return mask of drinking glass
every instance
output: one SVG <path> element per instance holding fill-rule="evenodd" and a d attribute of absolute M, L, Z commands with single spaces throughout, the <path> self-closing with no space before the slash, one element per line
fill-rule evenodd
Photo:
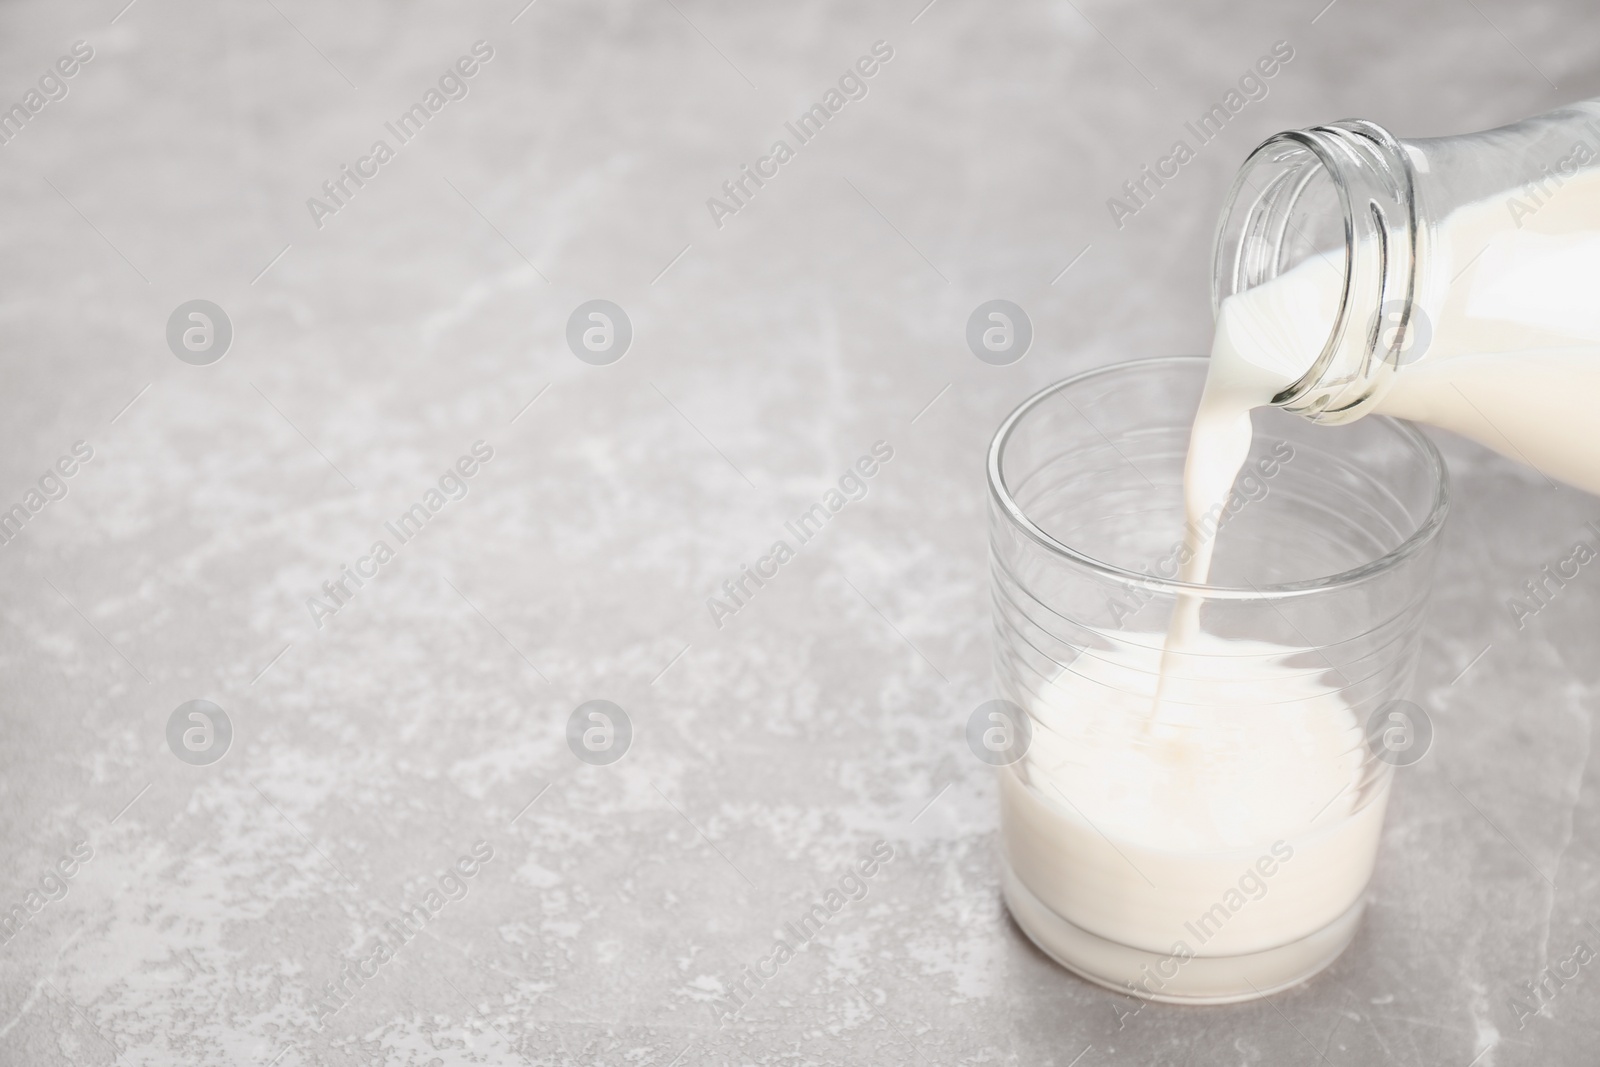
<path fill-rule="evenodd" d="M 1230 499 L 1203 524 L 1217 540 L 1209 583 L 1192 585 L 1176 579 L 1184 539 L 1183 474 L 1188 438 L 1209 362 L 1200 356 L 1125 362 L 1081 374 L 1028 398 L 1000 427 L 987 455 L 996 672 L 1005 742 L 999 767 L 1005 900 L 1019 925 L 1049 956 L 1087 979 L 1152 1000 L 1223 1003 L 1258 997 L 1308 978 L 1338 957 L 1358 928 L 1395 765 L 1420 756 L 1431 733 L 1421 709 L 1403 700 L 1414 672 L 1437 540 L 1449 504 L 1443 459 L 1428 439 L 1408 424 L 1377 415 L 1334 428 L 1270 407 L 1253 412 L 1255 442 Z M 1200 602 L 1200 634 L 1162 659 L 1168 623 L 1181 596 Z"/>

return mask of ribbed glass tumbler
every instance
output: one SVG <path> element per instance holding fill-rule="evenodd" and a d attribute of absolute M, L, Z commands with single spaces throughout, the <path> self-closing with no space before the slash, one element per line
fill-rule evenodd
<path fill-rule="evenodd" d="M 1188 436 L 1208 366 L 1202 357 L 1176 357 L 1128 362 L 1085 373 L 1034 395 L 1001 425 L 987 457 L 997 683 L 1018 739 L 999 766 L 1005 897 L 1018 924 L 1048 955 L 1086 978 L 1145 998 L 1190 1003 L 1247 1000 L 1301 981 L 1329 964 L 1353 938 L 1372 871 L 1394 766 L 1420 756 L 1429 734 L 1425 715 L 1406 701 L 1448 492 L 1442 459 L 1429 440 L 1405 423 L 1373 416 L 1343 427 L 1323 427 L 1273 408 L 1255 411 L 1253 449 L 1228 501 L 1198 522 L 1197 538 L 1216 538 L 1210 583 L 1187 585 L 1176 578 L 1185 549 L 1182 479 Z M 1199 602 L 1200 633 L 1174 648 L 1165 639 L 1176 603 Z"/>

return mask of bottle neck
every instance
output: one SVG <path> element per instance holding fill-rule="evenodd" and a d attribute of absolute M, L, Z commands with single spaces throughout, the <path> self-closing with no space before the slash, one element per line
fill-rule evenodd
<path fill-rule="evenodd" d="M 1311 419 L 1331 423 L 1348 422 L 1365 413 L 1381 396 L 1394 372 L 1405 362 L 1426 254 L 1426 218 L 1420 211 L 1415 171 L 1405 146 L 1382 127 L 1361 119 L 1277 134 L 1256 149 L 1241 167 L 1219 221 L 1213 270 L 1213 311 L 1228 297 L 1255 288 L 1292 269 L 1331 270 L 1342 276 L 1336 305 L 1326 311 L 1326 340 L 1302 374 L 1274 397 L 1273 404 Z"/>

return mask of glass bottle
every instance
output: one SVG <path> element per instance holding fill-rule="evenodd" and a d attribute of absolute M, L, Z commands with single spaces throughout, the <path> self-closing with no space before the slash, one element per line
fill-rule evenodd
<path fill-rule="evenodd" d="M 1294 354 L 1303 371 L 1272 399 L 1275 405 L 1322 423 L 1345 423 L 1374 410 L 1448 427 L 1544 472 L 1600 493 L 1600 435 L 1591 430 L 1600 390 L 1600 302 L 1593 290 L 1600 273 L 1600 100 L 1593 99 L 1481 133 L 1403 140 L 1370 120 L 1349 120 L 1274 135 L 1243 163 L 1219 219 L 1213 268 L 1213 307 L 1297 269 L 1321 272 L 1331 298 L 1320 305 L 1313 335 L 1327 338 L 1320 350 Z"/>

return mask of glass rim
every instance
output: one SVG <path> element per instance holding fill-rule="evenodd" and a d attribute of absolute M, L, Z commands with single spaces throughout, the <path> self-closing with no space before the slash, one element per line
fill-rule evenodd
<path fill-rule="evenodd" d="M 1408 537 L 1384 555 L 1332 575 L 1287 583 L 1243 587 L 1193 583 L 1125 568 L 1094 558 L 1053 537 L 1035 524 L 1013 497 L 1001 471 L 1001 460 L 1011 437 L 1031 411 L 1057 393 L 1097 378 L 1129 372 L 1142 373 L 1163 367 L 1203 367 L 1209 365 L 1209 356 L 1177 355 L 1121 361 L 1084 371 L 1039 390 L 1020 403 L 1000 425 L 989 446 L 986 465 L 989 496 L 1014 526 L 1047 551 L 1089 570 L 1159 594 L 1199 594 L 1214 600 L 1264 600 L 1285 599 L 1350 587 L 1388 572 L 1424 549 L 1438 534 L 1449 511 L 1449 489 L 1444 458 L 1432 441 L 1408 422 L 1379 414 L 1364 417 L 1382 421 L 1418 452 L 1427 466 L 1434 494 L 1426 517 Z"/>

